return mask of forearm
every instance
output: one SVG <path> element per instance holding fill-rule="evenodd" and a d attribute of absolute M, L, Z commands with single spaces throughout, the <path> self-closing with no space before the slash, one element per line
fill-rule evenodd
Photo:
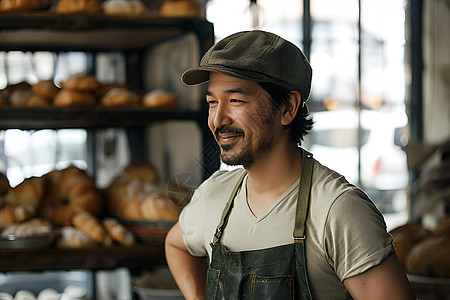
<path fill-rule="evenodd" d="M 167 263 L 176 282 L 179 288 L 183 294 L 186 300 L 190 300 L 205 299 L 207 263 L 206 259 L 192 256 L 187 250 L 182 240 L 182 233 L 178 224 L 171 229 L 166 238 L 165 249 Z"/>

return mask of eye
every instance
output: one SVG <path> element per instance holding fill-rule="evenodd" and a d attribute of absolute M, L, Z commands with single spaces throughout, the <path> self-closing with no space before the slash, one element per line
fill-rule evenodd
<path fill-rule="evenodd" d="M 209 107 L 211 108 L 217 106 L 217 102 L 218 104 L 217 100 L 213 99 L 208 99 L 206 100 L 207 102 Z"/>

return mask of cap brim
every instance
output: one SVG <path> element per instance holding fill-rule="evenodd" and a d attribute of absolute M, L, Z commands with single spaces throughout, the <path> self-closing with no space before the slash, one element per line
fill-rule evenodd
<path fill-rule="evenodd" d="M 187 70 L 183 73 L 181 78 L 182 82 L 188 85 L 195 85 L 203 83 L 209 81 L 209 74 L 212 70 L 206 70 L 202 68 L 195 68 Z"/>

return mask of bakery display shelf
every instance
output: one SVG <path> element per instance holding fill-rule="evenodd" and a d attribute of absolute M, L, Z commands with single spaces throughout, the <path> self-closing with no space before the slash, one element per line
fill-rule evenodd
<path fill-rule="evenodd" d="M 139 49 L 144 49 L 154 44 L 183 34 L 187 32 L 195 32 L 199 37 L 199 41 L 208 40 L 213 34 L 213 24 L 203 19 L 185 18 L 161 18 L 157 17 L 139 18 L 124 18 L 101 15 L 77 14 L 69 14 L 63 15 L 45 11 L 40 12 L 0 12 L 0 49 L 6 51 L 104 51 L 129 51 Z"/>
<path fill-rule="evenodd" d="M 144 126 L 154 121 L 169 120 L 189 120 L 198 119 L 201 114 L 197 111 L 179 109 L 172 109 L 137 107 L 112 107 L 96 106 L 94 107 L 35 107 L 28 108 L 6 107 L 0 107 L 0 129 L 20 129 L 24 130 L 41 129 L 89 128 L 128 127 Z"/>
<path fill-rule="evenodd" d="M 162 245 L 148 245 L 141 244 L 131 247 L 125 247 L 117 246 L 105 248 L 104 247 L 81 249 L 63 249 L 49 248 L 40 250 L 28 251 L 0 251 L 0 272 L 21 272 L 55 270 L 80 270 L 84 269 L 93 270 L 109 270 L 124 267 L 132 270 L 141 270 L 150 269 L 159 265 L 165 264 L 164 250 Z"/>

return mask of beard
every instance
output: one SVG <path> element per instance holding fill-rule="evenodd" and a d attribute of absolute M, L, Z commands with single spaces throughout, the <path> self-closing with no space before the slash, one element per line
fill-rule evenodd
<path fill-rule="evenodd" d="M 246 169 L 250 168 L 261 155 L 272 149 L 274 140 L 273 134 L 271 130 L 272 124 L 273 126 L 274 113 L 271 113 L 263 119 L 259 126 L 263 134 L 257 137 L 256 145 L 253 144 L 254 135 L 246 135 L 244 130 L 230 126 L 225 125 L 216 129 L 215 133 L 216 141 L 219 141 L 219 133 L 229 133 L 241 135 L 240 141 L 232 144 L 219 144 L 221 151 L 221 158 L 224 163 L 228 165 L 241 165 Z M 237 149 L 238 143 L 242 143 L 240 149 Z"/>

